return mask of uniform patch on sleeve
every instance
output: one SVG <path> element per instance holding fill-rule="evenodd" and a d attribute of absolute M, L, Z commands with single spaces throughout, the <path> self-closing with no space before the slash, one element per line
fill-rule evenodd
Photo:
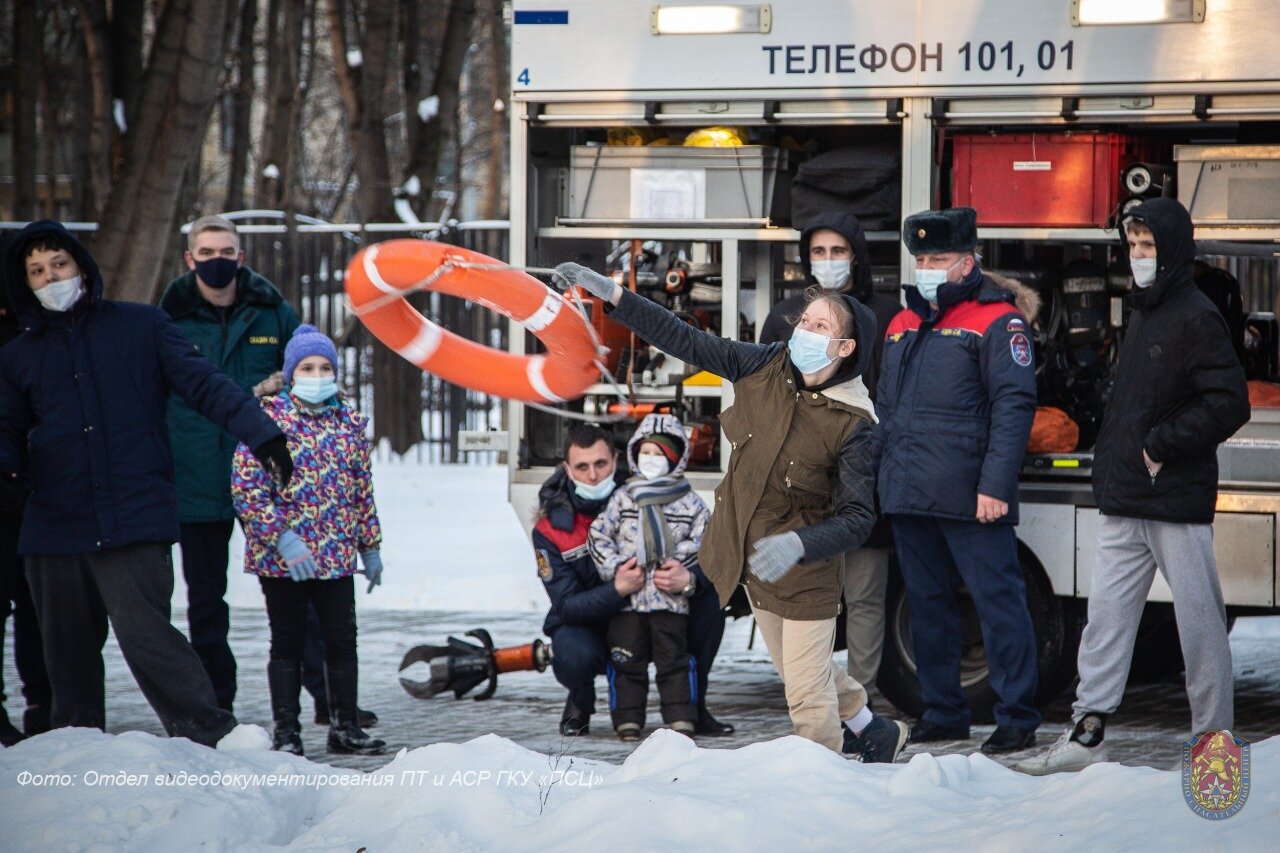
<path fill-rule="evenodd" d="M 1025 334 L 1019 332 L 1012 335 L 1010 339 L 1010 346 L 1013 359 L 1016 364 L 1025 367 L 1030 366 L 1032 362 L 1032 351 L 1030 343 Z"/>
<path fill-rule="evenodd" d="M 545 582 L 550 581 L 553 574 L 549 559 L 544 549 L 535 549 L 537 568 L 539 578 Z"/>
<path fill-rule="evenodd" d="M 1025 321 L 1019 317 L 1014 317 L 1009 320 L 1005 331 L 1012 333 L 1015 332 L 1025 332 L 1026 328 Z"/>

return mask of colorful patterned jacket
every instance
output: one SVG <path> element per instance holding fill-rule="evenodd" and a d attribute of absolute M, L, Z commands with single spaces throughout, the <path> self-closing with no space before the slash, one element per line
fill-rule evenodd
<path fill-rule="evenodd" d="M 286 391 L 262 400 L 262 407 L 284 432 L 295 467 L 289 487 L 279 494 L 266 471 L 243 443 L 235 452 L 231 484 L 234 507 L 245 528 L 245 572 L 271 577 L 288 577 L 286 567 L 276 548 L 280 535 L 289 527 L 310 547 L 318 566 L 317 579 L 338 579 L 356 572 L 357 553 L 379 548 L 382 537 L 373 497 L 369 441 L 364 433 L 368 420 L 345 401 L 313 411 L 300 406 Z"/>

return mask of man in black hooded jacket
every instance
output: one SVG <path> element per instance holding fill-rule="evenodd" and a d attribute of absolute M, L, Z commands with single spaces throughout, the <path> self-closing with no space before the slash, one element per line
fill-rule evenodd
<path fill-rule="evenodd" d="M 1158 197 L 1135 208 L 1125 221 L 1125 233 L 1135 285 L 1132 314 L 1122 347 L 1110 404 L 1106 408 L 1095 450 L 1093 489 L 1101 514 L 1086 625 L 1078 655 L 1080 681 L 1073 709 L 1074 725 L 1047 752 L 1018 766 L 1026 772 L 1043 773 L 1076 770 L 1106 759 L 1105 722 L 1122 700 L 1142 610 L 1157 568 L 1170 584 L 1185 663 L 1193 736 L 1233 727 L 1233 678 L 1225 609 L 1211 542 L 1218 481 L 1217 447 L 1250 418 L 1245 376 L 1222 314 L 1195 285 L 1193 225 L 1187 210 L 1176 200 Z"/>
<path fill-rule="evenodd" d="M 851 213 L 834 211 L 817 214 L 803 228 L 800 244 L 800 260 L 807 284 L 848 294 L 873 311 L 878 329 L 885 330 L 903 306 L 896 298 L 874 291 L 868 246 L 862 226 Z M 843 581 L 848 674 L 871 691 L 875 684 L 882 653 L 889 561 L 893 537 L 886 519 L 880 518 L 863 547 L 844 555 Z M 777 302 L 762 325 L 760 343 L 789 342 L 797 318 L 804 311 L 805 297 L 801 292 Z M 873 402 L 885 340 L 883 333 L 875 335 L 872 356 L 863 378 Z"/>

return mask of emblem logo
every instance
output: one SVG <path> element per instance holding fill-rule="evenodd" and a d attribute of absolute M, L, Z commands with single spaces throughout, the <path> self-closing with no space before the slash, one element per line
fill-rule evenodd
<path fill-rule="evenodd" d="M 1016 364 L 1025 367 L 1030 366 L 1032 362 L 1032 352 L 1031 345 L 1025 334 L 1019 332 L 1012 335 L 1010 339 L 1010 344 L 1012 356 Z"/>
<path fill-rule="evenodd" d="M 545 582 L 551 579 L 553 573 L 547 555 L 542 549 L 535 549 L 538 577 Z"/>
<path fill-rule="evenodd" d="M 924 238 L 926 235 L 926 231 L 923 227 L 917 230 L 917 236 L 920 238 Z"/>
<path fill-rule="evenodd" d="M 1250 744 L 1226 731 L 1211 731 L 1183 743 L 1182 784 L 1184 797 L 1190 809 L 1200 817 L 1210 820 L 1224 820 L 1238 813 L 1247 800 L 1251 781 Z"/>
<path fill-rule="evenodd" d="M 1020 332 L 1026 330 L 1025 322 L 1020 318 L 1010 318 L 1005 331 L 1012 332 Z"/>

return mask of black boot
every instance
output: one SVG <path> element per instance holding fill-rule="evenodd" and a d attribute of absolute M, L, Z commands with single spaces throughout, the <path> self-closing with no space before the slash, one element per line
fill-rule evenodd
<path fill-rule="evenodd" d="M 698 715 L 695 725 L 695 733 L 701 736 L 723 737 L 735 734 L 735 727 L 730 724 L 724 723 L 714 718 L 705 707 L 700 705 L 698 709 Z"/>
<path fill-rule="evenodd" d="M 0 746 L 9 747 L 25 739 L 23 733 L 13 726 L 9 719 L 6 711 L 2 705 L 0 705 Z"/>
<path fill-rule="evenodd" d="M 379 755 L 385 750 L 386 742 L 368 736 L 359 725 L 356 717 L 357 701 L 357 677 L 358 673 L 356 660 L 326 664 L 326 675 L 332 719 L 328 735 L 327 748 L 329 753 L 346 754 Z"/>
<path fill-rule="evenodd" d="M 330 726 L 330 712 L 324 700 L 317 698 L 315 702 L 315 712 L 314 721 L 316 725 Z M 379 719 L 375 712 L 367 709 L 357 708 L 357 723 L 362 728 L 370 728 L 378 725 Z"/>
<path fill-rule="evenodd" d="M 274 724 L 272 749 L 298 755 L 304 754 L 300 731 L 300 666 L 297 661 L 285 660 L 270 660 L 268 666 L 268 680 Z"/>
<path fill-rule="evenodd" d="M 589 723 L 592 711 L 578 708 L 571 695 L 566 701 L 560 724 L 560 731 L 562 735 L 567 737 L 584 736 L 589 735 Z"/>

